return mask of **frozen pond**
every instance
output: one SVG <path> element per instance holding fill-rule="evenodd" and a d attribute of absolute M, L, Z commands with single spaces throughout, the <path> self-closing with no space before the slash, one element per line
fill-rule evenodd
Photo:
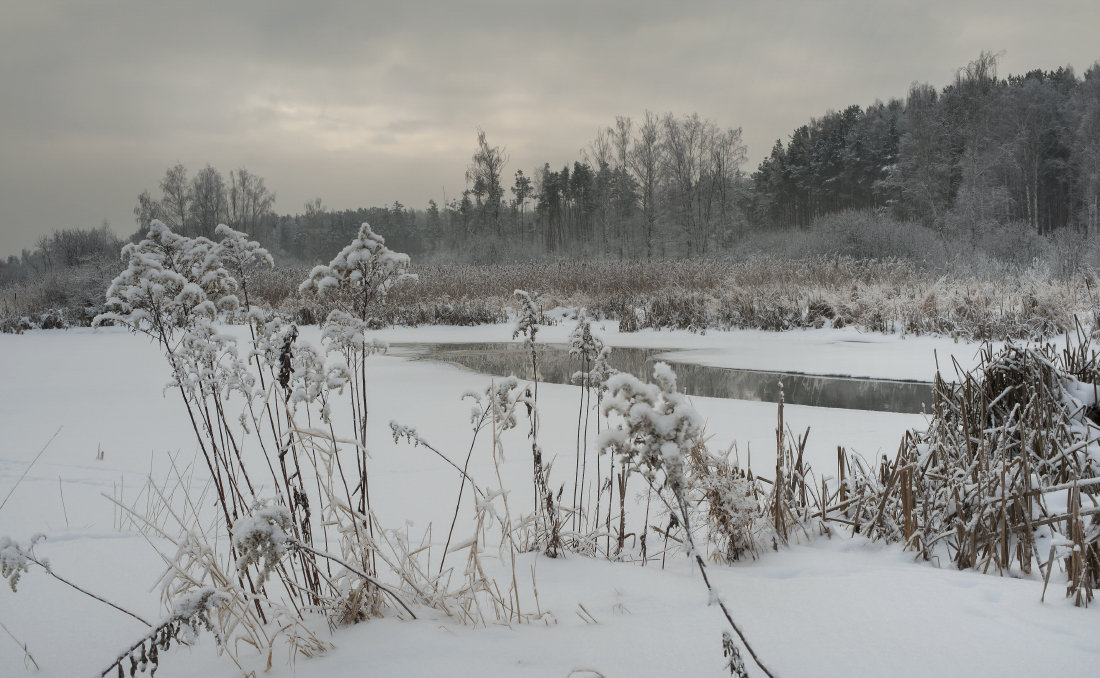
<path fill-rule="evenodd" d="M 931 384 L 927 382 L 822 376 L 707 366 L 677 361 L 675 350 L 644 348 L 617 348 L 611 350 L 611 363 L 616 369 L 649 380 L 654 362 L 665 361 L 674 367 L 681 391 L 690 395 L 777 403 L 781 382 L 786 403 L 797 405 L 905 413 L 922 413 L 931 402 Z M 532 378 L 530 355 L 518 341 L 514 343 L 426 344 L 395 343 L 391 347 L 393 353 L 455 364 L 482 373 L 499 376 L 513 375 L 527 379 Z M 581 369 L 580 360 L 569 355 L 567 346 L 559 344 L 538 344 L 538 367 L 540 381 L 569 384 L 573 374 Z"/>

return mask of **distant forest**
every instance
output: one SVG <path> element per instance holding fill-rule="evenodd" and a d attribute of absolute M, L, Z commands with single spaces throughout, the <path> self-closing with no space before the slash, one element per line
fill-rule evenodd
<path fill-rule="evenodd" d="M 786 143 L 778 141 L 754 173 L 745 174 L 746 152 L 739 129 L 723 128 L 701 116 L 645 113 L 640 119 L 620 117 L 596 135 L 572 164 L 557 168 L 546 164 L 528 171 L 508 167 L 508 154 L 481 132 L 465 175 L 466 191 L 442 205 L 433 200 L 421 209 L 400 204 L 339 211 L 313 199 L 297 214 L 276 214 L 273 195 L 261 178 L 241 168 L 226 175 L 208 165 L 191 176 L 181 164 L 167 170 L 156 193 L 142 192 L 133 211 L 141 233 L 154 217 L 185 234 L 211 236 L 217 223 L 225 223 L 256 238 L 285 263 L 310 264 L 328 259 L 351 239 L 362 221 L 370 222 L 391 247 L 423 260 L 483 263 L 567 257 L 631 259 L 723 255 L 750 232 L 812 228 L 820 218 L 840 212 L 861 211 L 959 236 L 991 224 L 1045 236 L 1068 228 L 1082 234 L 1097 232 L 1100 195 L 1100 62 L 1078 77 L 1070 67 L 999 78 L 994 54 L 982 53 L 941 90 L 915 83 L 904 98 L 828 112 L 793 131 Z M 117 248 L 120 243 L 103 227 L 89 231 L 63 230 L 41 239 L 34 250 L 0 263 L 0 282 L 24 279 L 51 267 L 72 265 Z"/>

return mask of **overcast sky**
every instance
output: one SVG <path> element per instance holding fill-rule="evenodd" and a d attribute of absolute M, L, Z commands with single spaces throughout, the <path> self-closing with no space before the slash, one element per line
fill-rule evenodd
<path fill-rule="evenodd" d="M 903 96 L 914 80 L 942 87 L 983 49 L 1001 52 L 1000 75 L 1071 64 L 1079 74 L 1100 58 L 1098 0 L 900 2 L 843 0 L 753 1 L 592 0 L 383 2 L 377 0 L 214 2 L 0 0 L 0 255 L 15 254 L 55 228 L 92 227 L 106 219 L 120 236 L 135 231 L 132 208 L 143 188 L 155 193 L 166 168 L 180 161 L 193 173 L 209 162 L 224 173 L 242 166 L 266 179 L 280 213 L 296 213 L 314 196 L 336 209 L 400 202 L 418 208 L 460 195 L 479 126 L 511 156 L 505 176 L 550 162 L 554 168 L 568 162 L 619 114 L 638 118 L 646 111 L 700 114 L 725 127 L 742 127 L 752 170 L 775 141 L 824 111 Z"/>

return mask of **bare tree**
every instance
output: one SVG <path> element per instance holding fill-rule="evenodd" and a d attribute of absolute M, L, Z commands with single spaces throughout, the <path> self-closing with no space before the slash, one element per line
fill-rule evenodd
<path fill-rule="evenodd" d="M 161 219 L 174 231 L 180 233 L 188 233 L 191 197 L 190 185 L 187 180 L 187 170 L 182 164 L 179 163 L 168 169 L 160 184 L 160 188 L 163 196 L 161 202 Z"/>
<path fill-rule="evenodd" d="M 236 230 L 255 236 L 263 218 L 271 213 L 275 197 L 266 187 L 263 178 L 251 173 L 243 167 L 229 174 L 230 182 L 228 197 L 228 213 L 229 225 Z"/>
<path fill-rule="evenodd" d="M 656 228 L 657 214 L 656 200 L 660 181 L 660 172 L 663 161 L 663 151 L 661 143 L 659 116 L 647 110 L 629 156 L 629 164 L 641 189 L 643 215 L 645 222 L 646 258 L 652 258 L 654 253 L 654 237 Z"/>
<path fill-rule="evenodd" d="M 193 179 L 191 188 L 190 225 L 196 235 L 212 238 L 216 227 L 225 219 L 227 211 L 227 197 L 224 180 L 219 171 L 207 164 Z"/>
<path fill-rule="evenodd" d="M 138 197 L 138 202 L 133 211 L 134 216 L 137 223 L 139 232 L 144 232 L 149 226 L 153 220 L 157 219 L 164 221 L 165 217 L 164 212 L 164 208 L 162 202 L 154 200 L 146 189 Z"/>
<path fill-rule="evenodd" d="M 612 188 L 615 238 L 618 242 L 619 258 L 624 258 L 628 252 L 634 252 L 630 242 L 632 235 L 628 226 L 628 220 L 633 212 L 635 194 L 629 168 L 629 155 L 633 123 L 629 117 L 617 116 L 615 127 L 610 130 L 615 159 Z"/>

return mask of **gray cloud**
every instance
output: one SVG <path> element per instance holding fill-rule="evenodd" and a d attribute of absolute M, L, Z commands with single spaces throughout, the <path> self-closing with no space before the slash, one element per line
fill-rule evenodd
<path fill-rule="evenodd" d="M 646 110 L 700 113 L 724 126 L 742 126 L 753 167 L 778 138 L 823 111 L 902 95 L 913 80 L 940 86 L 982 49 L 1004 50 L 1002 73 L 1072 64 L 1081 71 L 1099 57 L 1091 31 L 1100 19 L 1100 7 L 1094 1 L 1016 2 L 757 2 L 578 1 L 538 2 L 289 2 L 162 3 L 149 1 L 63 2 L 0 0 L 0 255 L 16 253 L 53 228 L 96 225 L 106 217 L 120 234 L 133 231 L 132 206 L 141 189 L 154 189 L 165 168 L 178 161 L 195 170 L 209 162 L 225 171 L 245 165 L 278 193 L 277 210 L 293 212 L 317 195 L 333 208 L 400 202 L 414 206 L 459 195 L 478 127 L 512 156 L 508 171 L 568 163 L 616 115 L 639 116 Z"/>

